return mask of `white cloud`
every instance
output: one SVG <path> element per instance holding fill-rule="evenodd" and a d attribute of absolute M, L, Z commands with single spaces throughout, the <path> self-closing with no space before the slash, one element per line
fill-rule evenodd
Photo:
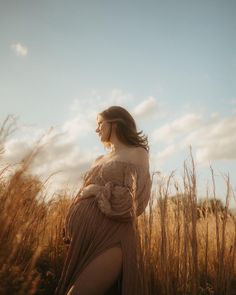
<path fill-rule="evenodd" d="M 215 112 L 213 113 L 211 113 L 210 116 L 212 120 L 218 120 L 220 115 L 218 114 L 220 113 Z"/>
<path fill-rule="evenodd" d="M 6 142 L 4 148 L 5 146 L 5 150 L 4 159 L 12 164 L 20 163 L 19 162 L 28 152 L 30 152 L 31 145 L 28 141 L 16 139 L 11 139 Z"/>
<path fill-rule="evenodd" d="M 143 101 L 134 108 L 133 112 L 136 117 L 146 117 L 150 115 L 151 115 L 157 111 L 157 102 L 154 97 L 150 96 L 145 100 Z"/>
<path fill-rule="evenodd" d="M 151 136 L 150 136 L 152 141 L 157 142 L 165 141 L 168 142 L 174 140 L 177 135 L 183 134 L 192 130 L 194 130 L 200 126 L 202 121 L 200 116 L 192 113 L 183 116 L 177 119 L 170 123 L 168 123 L 157 129 L 152 132 Z"/>
<path fill-rule="evenodd" d="M 163 141 L 166 145 L 163 150 L 158 154 L 158 158 L 163 159 L 167 156 L 172 155 L 182 150 L 186 150 L 190 145 L 195 149 L 197 162 L 204 164 L 209 164 L 209 162 L 217 160 L 229 160 L 236 159 L 236 148 L 235 150 L 236 142 L 236 117 L 221 118 L 217 115 L 210 116 L 210 120 L 204 123 L 203 121 L 194 120 L 194 116 L 188 120 L 180 119 L 182 120 L 177 120 L 179 124 L 176 125 L 176 120 L 171 123 L 165 125 L 157 130 L 154 134 L 157 141 Z M 188 121 L 189 125 L 181 124 Z M 168 138 L 172 138 L 172 141 L 168 141 Z M 195 123 L 197 124 L 190 124 L 190 122 Z M 176 139 L 177 134 L 180 136 Z M 176 148 L 173 148 L 174 144 Z"/>
<path fill-rule="evenodd" d="M 168 146 L 167 147 L 157 154 L 157 158 L 163 160 L 171 156 L 176 153 L 177 149 L 176 150 L 176 145 L 173 144 Z"/>
<path fill-rule="evenodd" d="M 236 116 L 223 119 L 218 119 L 217 123 L 216 121 L 208 123 L 203 126 L 198 131 L 191 134 L 186 138 L 186 142 L 191 143 L 189 142 L 194 142 L 197 148 L 196 154 L 198 162 L 204 162 L 218 160 L 229 160 L 236 159 L 236 148 L 235 150 L 236 142 Z"/>
<path fill-rule="evenodd" d="M 151 139 L 152 146 L 155 147 L 155 143 L 158 143 L 159 147 L 157 146 L 156 150 L 158 151 L 153 159 L 154 162 L 157 163 L 157 167 L 165 165 L 165 162 L 170 160 L 175 161 L 174 159 L 183 158 L 190 145 L 193 148 L 196 162 L 201 165 L 205 165 L 209 166 L 210 163 L 221 160 L 227 160 L 231 161 L 236 159 L 236 116 L 232 116 L 227 118 L 223 118 L 218 114 L 214 113 L 209 115 L 208 120 L 204 120 L 199 116 L 195 114 L 188 114 L 161 127 L 153 132 Z M 162 147 L 160 148 L 160 142 Z"/>
<path fill-rule="evenodd" d="M 28 54 L 28 48 L 20 43 L 14 43 L 13 45 L 12 43 L 10 47 L 13 52 L 14 50 L 14 53 L 18 56 L 22 57 L 26 57 Z"/>
<path fill-rule="evenodd" d="M 28 171 L 35 175 L 39 175 L 40 179 L 45 180 L 52 175 L 51 181 L 50 181 L 54 190 L 67 187 L 72 188 L 78 188 L 80 184 L 82 175 L 89 167 L 96 153 L 95 149 L 91 148 L 88 152 L 77 147 L 75 143 L 63 143 L 61 139 L 50 141 L 39 149 L 39 153 L 34 158 L 30 165 Z M 6 166 L 9 164 L 18 164 L 27 154 L 31 152 L 34 146 L 34 142 L 15 140 L 6 144 L 7 150 L 4 159 Z"/>
<path fill-rule="evenodd" d="M 63 123 L 62 125 L 55 128 L 48 132 L 44 130 L 35 128 L 29 129 L 24 128 L 20 131 L 24 133 L 27 129 L 27 134 L 22 133 L 8 140 L 5 144 L 5 150 L 4 161 L 6 165 L 11 164 L 19 164 L 23 158 L 31 152 L 36 145 L 37 141 L 39 141 L 39 151 L 34 158 L 29 168 L 29 172 L 38 175 L 43 179 L 47 179 L 50 175 L 54 175 L 51 179 L 52 185 L 54 189 L 68 187 L 78 187 L 81 180 L 81 176 L 84 172 L 91 165 L 91 161 L 98 155 L 98 150 L 92 146 L 88 151 L 86 148 L 79 148 L 76 141 L 84 136 L 85 131 L 88 131 L 88 125 L 82 125 L 86 122 L 75 117 Z"/>
<path fill-rule="evenodd" d="M 155 157 L 155 161 L 157 164 L 160 170 L 161 166 L 165 163 L 165 161 L 178 152 L 179 148 L 176 144 L 173 144 L 169 145 L 159 152 L 157 154 Z"/>
<path fill-rule="evenodd" d="M 76 117 L 69 120 L 65 122 L 62 126 L 62 132 L 66 134 L 66 141 L 72 141 L 79 137 L 80 135 L 80 137 L 87 134 L 89 132 L 94 131 L 92 130 L 96 128 L 94 127 L 93 129 L 92 122 L 81 115 L 81 116 Z M 94 121 L 94 125 L 95 127 L 95 123 Z"/>

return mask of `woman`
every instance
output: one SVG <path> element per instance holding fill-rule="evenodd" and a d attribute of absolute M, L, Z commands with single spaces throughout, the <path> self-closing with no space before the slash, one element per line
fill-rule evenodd
<path fill-rule="evenodd" d="M 85 175 L 82 187 L 70 208 L 65 223 L 65 238 L 69 243 L 69 247 L 62 273 L 56 292 L 57 295 L 89 295 L 116 294 L 130 295 L 145 294 L 142 284 L 142 265 L 139 253 L 140 242 L 137 228 L 136 217 L 142 213 L 147 205 L 150 196 L 151 182 L 149 170 L 148 144 L 147 139 L 141 132 L 137 132 L 135 121 L 128 111 L 118 106 L 112 106 L 98 115 L 96 132 L 105 146 L 110 148 L 110 152 L 96 159 L 90 170 Z"/>

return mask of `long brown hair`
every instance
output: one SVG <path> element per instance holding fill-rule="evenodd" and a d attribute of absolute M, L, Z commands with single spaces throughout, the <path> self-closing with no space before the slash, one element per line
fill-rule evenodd
<path fill-rule="evenodd" d="M 139 147 L 143 147 L 145 150 L 149 151 L 148 139 L 146 135 L 143 134 L 143 131 L 137 131 L 137 129 L 136 124 L 134 119 L 128 111 L 122 107 L 118 106 L 112 106 L 99 113 L 100 117 L 101 116 L 108 122 L 117 124 L 116 133 L 117 136 L 120 141 L 125 144 Z"/>

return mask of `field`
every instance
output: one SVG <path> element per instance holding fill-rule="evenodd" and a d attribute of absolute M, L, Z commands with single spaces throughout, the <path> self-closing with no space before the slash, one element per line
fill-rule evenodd
<path fill-rule="evenodd" d="M 236 294 L 236 219 L 229 209 L 229 199 L 235 197 L 228 177 L 224 178 L 227 191 L 224 204 L 216 198 L 214 179 L 214 174 L 212 170 L 212 193 L 203 200 L 197 200 L 197 180 L 193 158 L 189 155 L 189 162 L 184 164 L 182 183 L 178 183 L 173 175 L 166 177 L 156 173 L 152 173 L 153 183 L 153 188 L 150 202 L 145 213 L 136 221 L 140 230 L 145 270 L 144 280 L 149 294 L 193 294 L 198 295 L 209 294 Z M 34 151 L 23 160 L 18 167 L 3 167 L 1 163 L 0 178 L 0 245 L 0 294 L 53 294 L 59 278 L 66 251 L 66 247 L 62 239 L 62 230 L 64 218 L 73 195 L 67 192 L 57 192 L 49 199 L 45 190 L 47 183 L 28 173 L 30 162 L 35 155 Z"/>

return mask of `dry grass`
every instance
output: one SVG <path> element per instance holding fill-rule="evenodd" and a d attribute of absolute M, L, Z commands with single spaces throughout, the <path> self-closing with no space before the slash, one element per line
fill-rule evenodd
<path fill-rule="evenodd" d="M 190 165 L 185 164 L 182 184 L 177 183 L 173 175 L 163 179 L 160 175 L 153 174 L 153 190 L 150 202 L 145 214 L 138 220 L 141 231 L 141 238 L 145 267 L 145 277 L 149 294 L 215 294 L 219 295 L 228 294 L 236 294 L 236 219 L 230 215 L 228 206 L 230 197 L 233 193 L 230 185 L 229 178 L 226 177 L 227 194 L 225 207 L 216 198 L 214 176 L 212 171 L 212 194 L 206 202 L 199 204 L 197 197 L 197 182 L 194 163 L 190 156 Z M 31 155 L 24 159 L 15 172 L 11 174 L 7 173 L 11 167 L 2 168 L 0 172 L 0 245 L 0 294 L 52 294 L 58 281 L 65 255 L 66 248 L 62 240 L 62 233 L 63 221 L 72 197 L 65 193 L 57 194 L 48 202 L 45 193 L 45 184 L 37 178 L 27 174 L 29 164 L 35 154 L 34 150 Z"/>
<path fill-rule="evenodd" d="M 236 218 L 230 211 L 228 207 L 230 198 L 234 193 L 230 185 L 229 178 L 225 177 L 227 190 L 226 203 L 224 207 L 220 201 L 216 199 L 214 176 L 212 170 L 212 199 L 207 199 L 201 203 L 197 201 L 197 190 L 195 168 L 192 156 L 190 156 L 190 166 L 184 165 L 183 188 L 181 192 L 179 184 L 175 180 L 173 174 L 166 178 L 162 178 L 159 174 L 158 179 L 157 189 L 153 192 L 149 208 L 145 214 L 140 220 L 140 225 L 146 265 L 146 273 L 148 277 L 149 284 L 149 294 L 215 294 L 219 295 L 226 294 L 236 294 L 236 261 L 235 257 L 236 245 Z M 175 190 L 175 196 L 170 198 L 170 192 Z"/>

